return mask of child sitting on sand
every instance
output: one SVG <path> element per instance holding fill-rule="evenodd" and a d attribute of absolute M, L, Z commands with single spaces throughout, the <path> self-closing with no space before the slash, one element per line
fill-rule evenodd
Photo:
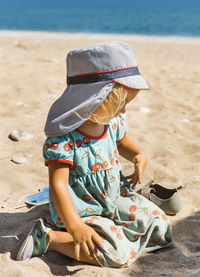
<path fill-rule="evenodd" d="M 149 90 L 139 71 L 131 47 L 125 43 L 117 42 L 104 42 L 73 50 L 67 56 L 67 79 L 68 87 L 62 95 L 52 106 L 48 115 L 45 130 L 47 138 L 44 144 L 43 154 L 49 171 L 50 198 L 49 199 L 52 218 L 56 225 L 67 230 L 56 231 L 44 225 L 42 219 L 37 220 L 18 252 L 17 260 L 25 260 L 35 256 L 39 256 L 49 251 L 55 251 L 78 260 L 91 264 L 112 267 L 121 267 L 130 266 L 141 254 L 144 250 L 153 251 L 165 247 L 173 247 L 171 227 L 165 213 L 154 204 L 133 190 L 137 183 L 141 183 L 143 174 L 146 164 L 146 156 L 144 152 L 126 133 L 126 122 L 123 115 L 129 102 L 134 99 L 140 90 Z M 118 153 L 133 163 L 134 173 L 128 179 L 123 176 L 118 158 Z"/>

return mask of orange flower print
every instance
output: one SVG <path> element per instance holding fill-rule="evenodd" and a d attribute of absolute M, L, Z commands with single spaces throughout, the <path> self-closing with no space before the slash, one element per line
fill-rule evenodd
<path fill-rule="evenodd" d="M 122 235 L 119 233 L 116 234 L 116 235 L 119 240 L 122 240 Z"/>
<path fill-rule="evenodd" d="M 72 147 L 74 146 L 74 143 L 71 139 L 69 142 L 69 146 Z"/>
<path fill-rule="evenodd" d="M 120 118 L 120 123 L 123 127 L 124 124 L 124 121 Z"/>
<path fill-rule="evenodd" d="M 117 156 L 118 152 L 118 150 L 116 148 L 114 151 L 114 156 Z"/>
<path fill-rule="evenodd" d="M 92 216 L 91 219 L 94 220 L 98 220 L 100 218 L 97 216 Z"/>
<path fill-rule="evenodd" d="M 113 158 L 110 163 L 112 164 L 110 165 L 114 165 L 115 159 L 116 158 Z"/>
<path fill-rule="evenodd" d="M 113 232 L 116 232 L 116 227 L 114 226 L 110 226 L 110 230 Z"/>
<path fill-rule="evenodd" d="M 85 201 L 89 201 L 90 200 L 90 196 L 85 194 L 83 196 L 82 194 L 82 199 Z"/>
<path fill-rule="evenodd" d="M 98 171 L 100 168 L 100 164 L 96 164 L 92 165 L 92 171 Z"/>
<path fill-rule="evenodd" d="M 67 151 L 71 150 L 70 149 L 70 148 L 69 144 L 65 144 L 64 146 L 64 150 Z"/>
<path fill-rule="evenodd" d="M 82 143 L 82 141 L 81 140 L 76 140 L 76 145 L 78 149 L 81 145 Z"/>
<path fill-rule="evenodd" d="M 120 264 L 121 262 L 121 260 L 120 259 L 116 259 L 115 262 Z"/>
<path fill-rule="evenodd" d="M 167 220 L 167 216 L 164 214 L 160 215 L 162 216 L 163 220 Z"/>
<path fill-rule="evenodd" d="M 155 215 L 160 215 L 160 211 L 158 210 L 154 210 L 153 213 Z"/>
<path fill-rule="evenodd" d="M 132 205 L 129 210 L 131 212 L 135 212 L 136 208 L 136 206 L 134 205 Z"/>
<path fill-rule="evenodd" d="M 88 137 L 84 137 L 83 141 L 85 144 L 89 144 L 90 143 L 90 139 Z"/>
<path fill-rule="evenodd" d="M 131 259 L 135 257 L 136 253 L 135 251 L 131 251 L 129 255 L 130 259 Z"/>
<path fill-rule="evenodd" d="M 129 213 L 129 217 L 130 221 L 134 221 L 135 220 L 135 216 L 132 212 L 130 215 Z"/>
<path fill-rule="evenodd" d="M 104 169 L 108 166 L 108 162 L 106 161 L 104 161 L 101 167 Z"/>
<path fill-rule="evenodd" d="M 50 148 L 53 150 L 57 149 L 58 147 L 58 143 L 54 142 L 56 143 L 51 144 Z"/>
<path fill-rule="evenodd" d="M 117 124 L 115 123 L 113 123 L 112 128 L 114 130 L 118 129 L 117 128 Z"/>
<path fill-rule="evenodd" d="M 85 224 L 91 224 L 92 222 L 93 221 L 89 219 L 85 221 Z"/>
<path fill-rule="evenodd" d="M 45 146 L 45 150 L 46 152 L 49 147 L 49 145 L 48 142 Z"/>

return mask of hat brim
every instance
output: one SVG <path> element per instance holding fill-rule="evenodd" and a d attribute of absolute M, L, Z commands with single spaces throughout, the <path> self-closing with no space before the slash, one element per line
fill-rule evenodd
<path fill-rule="evenodd" d="M 129 76 L 120 78 L 116 78 L 111 81 L 113 81 L 117 83 L 125 86 L 132 89 L 141 90 L 150 90 L 150 89 L 143 78 L 142 77 L 141 75 L 136 75 L 134 76 Z"/>
<path fill-rule="evenodd" d="M 76 129 L 86 121 L 90 116 L 101 104 L 105 100 L 107 96 L 115 85 L 115 83 L 111 81 L 100 82 L 98 83 L 84 84 L 68 86 L 62 95 L 54 102 L 49 111 L 45 127 L 45 133 L 47 137 L 51 137 L 60 136 L 68 133 Z"/>
<path fill-rule="evenodd" d="M 59 136 L 66 134 L 76 129 L 86 121 L 89 117 L 101 104 L 105 100 L 107 96 L 115 85 L 117 83 L 132 89 L 143 90 L 150 90 L 146 83 L 140 75 L 130 76 L 118 78 L 112 80 L 101 82 L 95 83 L 74 85 L 70 85 L 59 98 L 55 101 L 50 110 L 47 119 L 45 127 L 45 132 L 46 136 L 50 137 Z"/>

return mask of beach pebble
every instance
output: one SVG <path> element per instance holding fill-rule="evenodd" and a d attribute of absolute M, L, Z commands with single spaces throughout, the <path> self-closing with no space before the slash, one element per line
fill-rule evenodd
<path fill-rule="evenodd" d="M 190 121 L 186 118 L 184 119 L 179 120 L 180 123 L 189 123 Z"/>
<path fill-rule="evenodd" d="M 140 110 L 140 112 L 145 113 L 150 113 L 151 111 L 149 108 L 145 107 L 141 107 Z"/>
<path fill-rule="evenodd" d="M 32 139 L 34 135 L 30 132 L 25 130 L 20 130 L 21 129 L 17 130 L 13 130 L 9 135 L 9 138 L 14 141 L 27 140 L 28 140 Z"/>
<path fill-rule="evenodd" d="M 30 43 L 26 40 L 21 39 L 19 40 L 15 40 L 13 44 L 15 47 L 21 48 L 25 50 L 32 48 L 31 47 Z"/>
<path fill-rule="evenodd" d="M 17 164 L 21 164 L 27 161 L 27 158 L 23 156 L 13 156 L 11 159 L 11 161 Z"/>
<path fill-rule="evenodd" d="M 23 102 L 19 101 L 14 104 L 17 106 L 25 106 Z"/>

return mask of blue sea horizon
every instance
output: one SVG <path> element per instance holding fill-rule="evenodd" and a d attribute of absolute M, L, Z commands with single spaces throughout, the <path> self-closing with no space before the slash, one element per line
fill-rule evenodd
<path fill-rule="evenodd" d="M 145 35 L 168 36 L 189 36 L 200 37 L 200 22 L 199 18 L 200 12 L 200 0 L 109 0 L 28 0 L 0 0 L 0 30 L 42 31 L 51 32 L 86 33 L 124 34 Z"/>

